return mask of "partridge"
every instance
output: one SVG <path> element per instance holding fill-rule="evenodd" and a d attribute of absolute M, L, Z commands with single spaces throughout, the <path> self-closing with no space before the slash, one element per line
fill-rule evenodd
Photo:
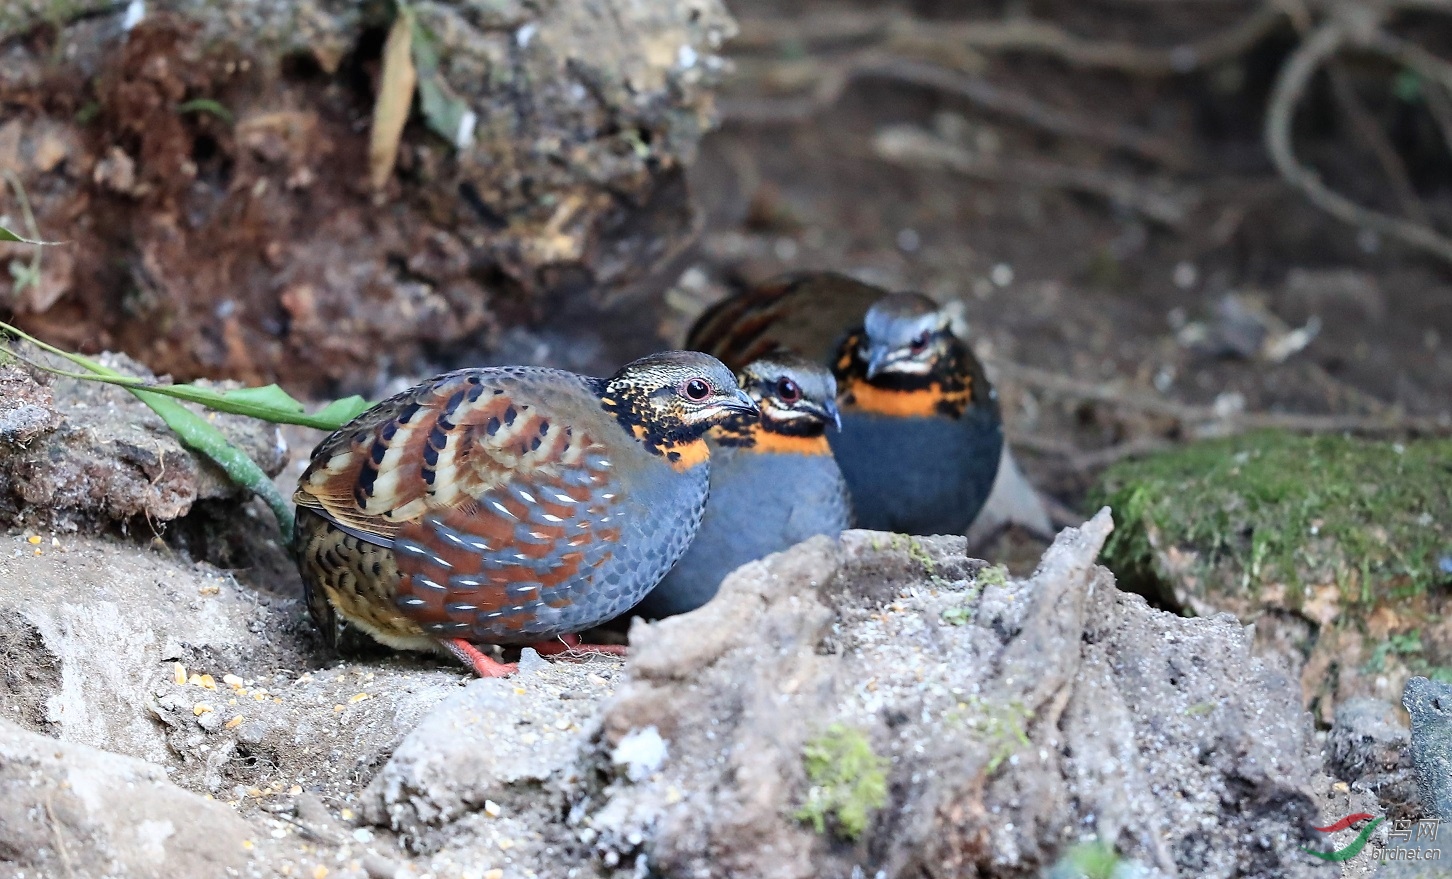
<path fill-rule="evenodd" d="M 298 561 L 313 618 L 330 642 L 336 638 L 336 615 L 394 649 L 449 651 L 482 676 L 500 676 L 513 670 L 483 654 L 474 644 L 522 645 L 566 637 L 615 617 L 639 602 L 687 550 L 701 521 L 709 483 L 708 429 L 735 416 L 756 417 L 756 404 L 738 387 L 731 372 L 710 356 L 692 352 L 666 352 L 632 362 L 606 380 L 532 367 L 464 369 L 442 375 L 380 403 L 325 439 L 315 450 L 294 498 L 298 506 Z"/>
<path fill-rule="evenodd" d="M 972 350 L 952 331 L 950 318 L 934 301 L 919 293 L 891 293 L 838 274 L 819 272 L 784 276 L 721 302 L 703 315 L 688 335 L 687 346 L 719 357 L 727 366 L 738 367 L 770 352 L 786 349 L 832 366 L 839 388 L 843 428 L 829 440 L 850 491 L 858 527 L 920 534 L 964 533 L 988 498 L 999 466 L 1004 437 L 997 398 Z"/>
<path fill-rule="evenodd" d="M 711 600 L 725 576 L 743 564 L 782 550 L 818 534 L 835 535 L 850 526 L 850 505 L 845 483 L 828 444 L 826 429 L 839 426 L 835 381 L 827 368 L 790 355 L 764 358 L 747 365 L 737 378 L 741 387 L 760 408 L 760 419 L 736 412 L 705 434 L 711 455 L 710 496 L 699 532 L 683 558 L 630 614 L 653 619 L 689 612 Z"/>

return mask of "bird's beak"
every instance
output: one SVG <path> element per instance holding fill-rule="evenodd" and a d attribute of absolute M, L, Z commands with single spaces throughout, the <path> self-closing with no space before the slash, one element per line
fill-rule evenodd
<path fill-rule="evenodd" d="M 869 356 L 866 371 L 866 377 L 869 381 L 875 378 L 891 362 L 893 353 L 892 349 L 885 347 L 874 347 L 869 350 Z"/>
<path fill-rule="evenodd" d="M 842 430 L 840 411 L 837 403 L 833 400 L 829 400 L 824 404 L 823 408 L 826 415 L 830 418 L 838 432 Z"/>
<path fill-rule="evenodd" d="M 721 401 L 720 405 L 724 410 L 739 411 L 759 415 L 760 411 L 758 406 L 755 402 L 744 390 L 737 388 L 732 396 Z"/>

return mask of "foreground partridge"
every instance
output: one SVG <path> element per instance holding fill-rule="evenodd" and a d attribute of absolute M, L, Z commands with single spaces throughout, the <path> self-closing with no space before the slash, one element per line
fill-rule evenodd
<path fill-rule="evenodd" d="M 755 418 L 756 406 L 719 362 L 699 352 L 669 352 L 634 361 L 606 380 L 548 369 L 523 367 L 465 369 L 442 375 L 381 403 L 321 442 L 297 489 L 299 563 L 312 615 L 330 642 L 336 638 L 335 614 L 387 645 L 401 649 L 446 649 L 484 676 L 501 676 L 513 669 L 482 654 L 474 644 L 524 645 L 569 636 L 617 616 L 638 602 L 687 550 L 699 526 L 708 489 L 710 453 L 701 435 L 734 414 Z"/>
<path fill-rule="evenodd" d="M 711 451 L 710 497 L 697 537 L 686 555 L 630 615 L 654 619 L 692 611 L 713 598 L 725 576 L 741 565 L 785 549 L 818 534 L 836 535 L 850 525 L 850 506 L 845 483 L 828 444 L 826 429 L 839 425 L 835 382 L 828 368 L 789 355 L 761 359 L 745 367 L 737 381 L 759 407 L 761 418 L 735 413 L 705 435 Z"/>
<path fill-rule="evenodd" d="M 785 276 L 725 300 L 708 311 L 691 330 L 686 344 L 736 367 L 774 351 L 788 350 L 832 366 L 839 386 L 843 429 L 831 437 L 831 445 L 850 490 L 858 527 L 921 534 L 964 533 L 988 498 L 998 469 L 1004 438 L 997 397 L 968 345 L 953 332 L 949 315 L 928 297 L 915 293 L 891 293 L 838 274 L 819 272 Z"/>

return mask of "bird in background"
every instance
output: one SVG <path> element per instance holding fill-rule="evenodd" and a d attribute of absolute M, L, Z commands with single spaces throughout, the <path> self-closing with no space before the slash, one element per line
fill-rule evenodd
<path fill-rule="evenodd" d="M 738 384 L 760 408 L 759 419 L 743 412 L 731 414 L 705 434 L 711 454 L 710 494 L 702 522 L 693 544 L 680 561 L 629 615 L 657 619 L 694 610 L 715 596 L 724 577 L 742 565 L 788 548 L 817 534 L 835 536 L 851 525 L 851 510 L 846 485 L 826 436 L 840 427 L 836 383 L 828 367 L 785 353 L 754 360 L 739 372 Z"/>
<path fill-rule="evenodd" d="M 579 643 L 575 634 L 613 618 L 637 604 L 686 552 L 700 524 L 708 491 L 711 452 L 702 436 L 713 427 L 735 418 L 755 419 L 758 407 L 720 362 L 702 353 L 675 351 L 635 360 L 606 380 L 537 367 L 467 368 L 436 377 L 375 406 L 319 443 L 294 495 L 298 508 L 298 562 L 311 615 L 330 645 L 336 645 L 338 617 L 392 648 L 449 652 L 484 677 L 503 676 L 515 669 L 479 651 L 477 644 L 538 645 L 543 653 L 560 653 Z"/>
<path fill-rule="evenodd" d="M 810 272 L 783 276 L 730 297 L 706 311 L 689 332 L 685 346 L 714 355 L 734 369 L 771 352 L 790 351 L 831 367 L 838 384 L 842 429 L 830 437 L 831 447 L 849 488 L 858 527 L 918 534 L 964 533 L 989 497 L 1003 453 L 1003 431 L 997 395 L 967 343 L 953 332 L 950 314 L 922 293 L 892 293 L 837 273 Z"/>

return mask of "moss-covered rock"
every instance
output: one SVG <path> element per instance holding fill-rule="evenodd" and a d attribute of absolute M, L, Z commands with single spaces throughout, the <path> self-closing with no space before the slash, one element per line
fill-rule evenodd
<path fill-rule="evenodd" d="M 1111 505 L 1120 524 L 1106 549 L 1106 559 L 1121 581 L 1169 606 L 1202 615 L 1228 610 L 1247 622 L 1259 622 L 1257 642 L 1301 655 L 1303 689 L 1309 703 L 1325 692 L 1339 698 L 1363 691 L 1394 699 L 1409 672 L 1433 673 L 1452 662 L 1452 627 L 1444 622 L 1452 564 L 1452 441 L 1377 442 L 1337 436 L 1302 437 L 1274 431 L 1200 443 L 1110 468 L 1092 494 L 1091 503 Z"/>

